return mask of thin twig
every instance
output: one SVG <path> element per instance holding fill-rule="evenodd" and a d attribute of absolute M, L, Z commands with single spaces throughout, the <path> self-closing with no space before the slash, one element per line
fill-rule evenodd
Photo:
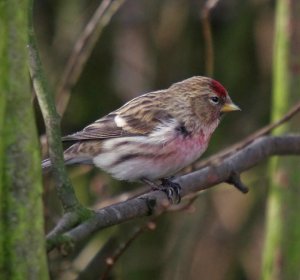
<path fill-rule="evenodd" d="M 125 242 L 120 245 L 118 249 L 114 252 L 114 254 L 109 257 L 106 258 L 106 268 L 101 278 L 99 279 L 103 280 L 108 279 L 109 275 L 110 272 L 118 260 L 124 253 L 135 240 L 142 234 L 146 231 L 149 230 L 155 230 L 156 226 L 154 219 L 151 219 L 151 221 L 149 221 L 145 224 L 142 226 L 136 228 Z M 157 219 L 157 218 L 158 217 L 154 218 Z"/>
<path fill-rule="evenodd" d="M 211 77 L 213 76 L 214 60 L 214 51 L 212 35 L 210 20 L 210 13 L 212 9 L 216 6 L 219 1 L 220 0 L 207 0 L 201 12 L 201 16 L 203 32 L 205 47 L 205 71 L 206 75 Z"/>
<path fill-rule="evenodd" d="M 96 279 L 99 279 L 106 269 L 107 264 L 106 260 L 108 255 L 112 255 L 117 249 L 118 245 L 117 240 L 118 242 L 117 238 L 115 235 L 111 236 L 110 236 L 108 240 L 101 248 L 93 258 L 82 271 L 81 270 L 76 280 Z"/>
<path fill-rule="evenodd" d="M 148 230 L 152 230 L 156 229 L 156 221 L 163 213 L 168 212 L 176 212 L 185 211 L 191 208 L 191 206 L 198 197 L 200 195 L 196 194 L 192 194 L 194 195 L 189 199 L 187 203 L 182 205 L 172 207 L 174 206 L 169 205 L 161 212 L 153 218 L 142 225 L 136 228 L 126 241 L 122 244 L 119 247 L 112 256 L 106 258 L 106 268 L 104 272 L 102 277 L 99 279 L 103 280 L 107 279 L 111 270 L 118 260 L 125 252 L 129 247 L 140 235 L 144 233 Z"/>
<path fill-rule="evenodd" d="M 123 3 L 125 0 L 103 0 L 88 23 L 83 31 L 80 35 L 76 42 L 69 59 L 61 79 L 59 83 L 58 89 L 56 97 L 56 102 L 57 110 L 60 116 L 62 116 L 66 108 L 70 98 L 70 94 L 71 90 L 76 83 L 92 51 L 104 28 L 110 21 L 112 17 Z"/>
<path fill-rule="evenodd" d="M 273 130 L 291 119 L 293 117 L 300 112 L 300 102 L 299 102 L 286 113 L 282 118 L 275 122 L 265 126 L 262 128 L 256 131 L 247 137 L 243 140 L 217 153 L 207 159 L 203 160 L 201 160 L 193 165 L 198 169 L 200 169 L 210 165 L 218 163 L 224 159 L 224 158 L 229 156 L 245 147 L 258 138 L 264 136 L 268 134 Z"/>
<path fill-rule="evenodd" d="M 96 209 L 103 208 L 107 206 L 131 199 L 135 197 L 139 196 L 148 192 L 149 190 L 149 186 L 145 186 L 147 185 L 140 187 L 141 188 L 134 189 L 130 191 L 122 193 L 113 197 L 108 198 L 95 203 L 92 207 L 92 209 Z"/>
<path fill-rule="evenodd" d="M 60 124 L 60 118 L 56 110 L 53 96 L 48 85 L 44 75 L 35 39 L 32 16 L 33 12 L 32 9 L 33 3 L 29 3 L 29 24 L 28 28 L 29 38 L 28 50 L 29 54 L 29 69 L 35 92 L 41 109 L 45 124 L 47 137 L 49 145 L 49 153 L 53 168 L 53 172 L 56 182 L 57 191 L 63 207 L 66 212 L 80 207 L 80 203 L 77 199 L 70 181 L 66 172 L 63 156 L 63 150 L 61 141 Z"/>
<path fill-rule="evenodd" d="M 107 256 L 106 263 L 107 266 L 101 278 L 101 280 L 104 280 L 108 278 L 109 274 L 113 267 L 121 256 L 122 256 L 132 243 L 142 234 L 148 230 L 155 230 L 156 228 L 156 221 L 163 213 L 168 212 L 177 212 L 184 211 L 190 208 L 191 206 L 197 198 L 199 196 L 195 193 L 188 201 L 187 203 L 176 207 L 177 206 L 173 207 L 171 205 L 167 205 L 164 210 L 165 211 L 162 211 L 157 215 L 153 218 L 145 223 L 145 224 L 140 226 L 135 229 L 126 241 L 122 243 L 112 256 L 108 257 Z"/>

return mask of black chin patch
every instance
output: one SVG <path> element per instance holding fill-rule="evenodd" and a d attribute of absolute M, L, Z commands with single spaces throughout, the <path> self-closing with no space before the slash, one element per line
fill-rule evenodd
<path fill-rule="evenodd" d="M 190 135 L 190 133 L 184 125 L 185 124 L 180 124 L 180 125 L 176 127 L 176 131 L 181 135 L 184 137 L 186 137 Z"/>
<path fill-rule="evenodd" d="M 225 113 L 224 112 L 220 112 L 219 119 L 222 119 L 224 117 Z"/>

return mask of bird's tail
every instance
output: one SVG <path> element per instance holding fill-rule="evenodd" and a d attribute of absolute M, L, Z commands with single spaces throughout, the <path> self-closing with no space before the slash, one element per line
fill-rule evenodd
<path fill-rule="evenodd" d="M 92 158 L 88 157 L 75 157 L 77 158 L 73 158 L 65 159 L 64 161 L 66 165 L 81 164 L 93 164 Z M 52 164 L 50 158 L 49 158 L 42 160 L 42 167 L 43 173 L 46 173 L 51 170 L 52 166 Z"/>
<path fill-rule="evenodd" d="M 67 149 L 64 153 L 64 161 L 66 165 L 79 164 L 93 164 L 93 157 L 90 155 L 86 153 L 78 153 L 77 149 L 76 151 L 75 149 L 77 146 L 77 144 L 74 144 L 74 145 Z M 42 165 L 43 173 L 45 173 L 51 170 L 52 164 L 50 159 L 49 158 L 42 160 Z"/>
<path fill-rule="evenodd" d="M 51 168 L 51 164 L 52 165 L 50 160 L 48 157 L 46 160 L 45 158 L 42 162 L 42 167 L 43 171 Z"/>

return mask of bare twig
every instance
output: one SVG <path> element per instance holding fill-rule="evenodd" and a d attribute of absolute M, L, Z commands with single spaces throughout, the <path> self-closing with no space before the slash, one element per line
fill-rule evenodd
<path fill-rule="evenodd" d="M 160 212 L 160 213 L 144 224 L 136 228 L 127 239 L 126 241 L 121 244 L 120 245 L 115 251 L 115 252 L 108 257 L 106 257 L 106 266 L 103 273 L 101 278 L 100 279 L 104 280 L 108 278 L 109 276 L 110 271 L 111 271 L 118 260 L 125 252 L 130 246 L 140 235 L 144 233 L 148 230 L 154 230 L 156 227 L 156 221 L 161 215 L 162 214 L 166 212 L 176 212 L 185 211 L 191 209 L 191 206 L 198 197 L 200 195 L 196 194 L 192 194 L 187 203 L 180 205 L 173 206 L 169 205 L 164 209 L 165 211 Z M 98 254 L 94 257 L 98 259 Z M 91 262 L 91 263 L 95 262 L 94 258 Z M 104 249 L 106 246 L 105 244 Z"/>
<path fill-rule="evenodd" d="M 134 189 L 130 191 L 122 193 L 113 197 L 108 198 L 96 203 L 97 204 L 93 205 L 92 209 L 97 209 L 101 208 L 117 203 L 128 200 L 135 197 L 139 196 L 148 192 L 149 190 L 149 186 L 145 186 L 147 185 L 143 186 L 139 187 L 141 188 Z"/>
<path fill-rule="evenodd" d="M 112 17 L 122 4 L 123 4 L 124 0 L 103 0 L 88 23 L 76 42 L 67 64 L 61 80 L 58 87 L 56 102 L 58 114 L 62 116 L 67 106 L 68 102 L 70 98 L 70 92 L 73 87 L 76 83 L 92 51 L 100 35 L 104 28 L 110 21 Z"/>
<path fill-rule="evenodd" d="M 79 221 L 76 212 L 68 212 L 63 215 L 63 216 L 59 221 L 53 230 L 47 235 L 47 239 L 51 239 L 53 237 L 51 236 L 56 236 L 69 230 L 75 227 L 78 223 Z"/>
<path fill-rule="evenodd" d="M 278 137 L 266 136 L 255 140 L 250 144 L 234 154 L 229 156 L 217 165 L 208 166 L 202 169 L 180 177 L 175 181 L 182 186 L 182 196 L 192 193 L 207 189 L 215 185 L 228 180 L 233 172 L 241 173 L 251 168 L 268 157 L 274 155 L 300 155 L 300 136 L 284 136 Z M 50 240 L 52 245 L 49 249 L 50 250 L 67 240 L 74 243 L 86 238 L 98 230 L 130 220 L 139 217 L 146 216 L 153 213 L 158 213 L 165 210 L 166 195 L 160 191 L 153 191 L 149 193 L 136 198 L 100 209 L 96 211 L 94 216 L 79 225 L 71 230 L 65 233 L 60 238 Z"/>
<path fill-rule="evenodd" d="M 155 230 L 156 226 L 156 225 L 153 219 L 142 226 L 138 227 L 134 230 L 130 236 L 124 243 L 120 244 L 119 248 L 114 252 L 114 254 L 106 258 L 106 268 L 101 278 L 99 279 L 103 280 L 108 279 L 109 274 L 112 269 L 117 261 L 122 255 L 137 238 L 143 233 L 148 230 Z"/>
<path fill-rule="evenodd" d="M 55 108 L 54 99 L 43 73 L 42 65 L 39 56 L 36 43 L 35 38 L 32 20 L 32 4 L 30 4 L 29 21 L 29 26 L 28 30 L 29 34 L 29 42 L 28 46 L 29 56 L 29 68 L 32 81 L 42 113 L 44 119 L 49 146 L 49 153 L 53 168 L 53 172 L 56 182 L 58 195 L 65 211 L 73 210 L 81 206 L 80 205 L 76 197 L 70 181 L 67 175 L 64 163 L 60 129 L 60 118 Z"/>
<path fill-rule="evenodd" d="M 164 209 L 166 210 L 161 212 L 153 218 L 145 223 L 144 225 L 137 227 L 125 242 L 119 246 L 119 247 L 112 256 L 108 257 L 107 256 L 106 263 L 107 267 L 106 268 L 101 279 L 104 280 L 108 278 L 110 272 L 113 268 L 117 261 L 124 253 L 129 247 L 140 235 L 144 233 L 148 230 L 154 230 L 156 227 L 156 220 L 165 212 L 178 212 L 187 210 L 191 208 L 191 206 L 197 198 L 198 196 L 197 194 L 193 194 L 193 196 L 189 199 L 187 203 L 179 206 L 174 206 L 169 205 Z"/>
<path fill-rule="evenodd" d="M 83 270 L 81 271 L 76 279 L 77 280 L 95 279 L 99 279 L 106 269 L 107 263 L 107 256 L 112 255 L 117 249 L 118 244 L 116 236 L 111 236 L 108 241 L 107 241 Z"/>
<path fill-rule="evenodd" d="M 273 130 L 288 121 L 293 117 L 300 112 L 300 102 L 299 102 L 286 113 L 282 118 L 275 122 L 265 126 L 251 134 L 243 140 L 225 149 L 218 153 L 217 153 L 205 160 L 202 160 L 195 164 L 196 168 L 199 169 L 212 164 L 215 164 L 221 161 L 226 157 L 238 151 L 248 145 L 256 139 L 263 136 L 268 134 Z"/>
<path fill-rule="evenodd" d="M 205 71 L 206 75 L 212 77 L 213 73 L 214 63 L 214 51 L 212 35 L 211 29 L 210 18 L 210 13 L 212 9 L 216 6 L 219 1 L 220 0 L 207 0 L 201 12 L 201 16 L 203 32 L 204 39 L 205 45 Z"/>

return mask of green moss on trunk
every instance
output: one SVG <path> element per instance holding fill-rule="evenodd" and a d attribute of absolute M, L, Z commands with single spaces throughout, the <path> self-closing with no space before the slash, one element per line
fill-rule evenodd
<path fill-rule="evenodd" d="M 0 2 L 1 24 L 1 48 L 2 60 L 1 64 L 0 105 L 1 122 L 1 138 L 0 147 L 1 151 L 0 178 L 1 183 L 0 200 L 1 209 L 0 216 L 1 241 L 0 256 L 0 279 L 48 279 L 48 274 L 46 262 L 45 245 L 43 226 L 43 210 L 41 200 L 42 192 L 40 160 L 34 116 L 31 101 L 32 97 L 27 66 L 27 20 L 28 1 L 22 1 L 12 0 Z"/>
<path fill-rule="evenodd" d="M 300 218 L 299 214 L 300 210 L 300 177 L 299 168 L 300 162 L 299 158 L 290 158 L 271 159 L 269 170 L 271 181 L 268 200 L 267 215 L 267 224 L 265 240 L 263 271 L 263 279 L 267 280 L 282 279 L 300 279 L 299 262 L 300 264 Z M 277 5 L 274 49 L 273 90 L 273 98 L 272 117 L 273 121 L 279 119 L 299 98 L 300 75 L 297 71 L 293 71 L 296 65 L 300 65 L 299 61 L 300 57 L 296 39 L 299 34 L 293 34 L 299 32 L 296 28 L 296 22 L 300 20 L 299 7 L 300 9 L 299 1 L 295 0 L 290 1 L 284 0 L 278 0 Z M 275 131 L 275 134 L 281 134 L 294 131 L 299 133 L 299 116 Z"/>

